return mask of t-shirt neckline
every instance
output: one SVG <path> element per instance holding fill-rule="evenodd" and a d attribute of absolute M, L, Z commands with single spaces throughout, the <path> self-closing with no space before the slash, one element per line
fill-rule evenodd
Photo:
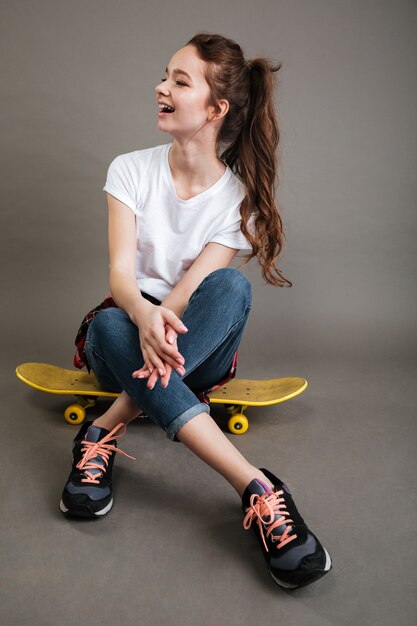
<path fill-rule="evenodd" d="M 164 163 L 165 175 L 172 194 L 176 202 L 185 205 L 191 205 L 205 199 L 205 198 L 210 196 L 229 181 L 232 172 L 228 165 L 225 162 L 226 169 L 222 176 L 212 185 L 203 191 L 189 199 L 182 199 L 178 197 L 176 191 L 170 168 L 169 159 L 169 152 L 172 146 L 172 143 L 166 145 Z"/>

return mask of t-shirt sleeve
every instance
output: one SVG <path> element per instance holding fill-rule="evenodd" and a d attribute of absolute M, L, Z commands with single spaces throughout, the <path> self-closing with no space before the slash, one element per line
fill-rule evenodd
<path fill-rule="evenodd" d="M 125 204 L 134 212 L 136 212 L 137 204 L 137 191 L 134 176 L 131 169 L 121 155 L 119 155 L 111 162 L 108 168 L 106 180 L 103 190 L 107 192 Z"/>
<path fill-rule="evenodd" d="M 239 212 L 238 210 L 236 215 L 236 211 L 233 219 L 228 221 L 215 235 L 211 237 L 209 242 L 214 242 L 222 244 L 235 249 L 252 251 L 252 248 L 249 242 L 240 230 L 241 220 Z M 248 228 L 252 235 L 254 234 L 254 222 L 255 214 L 253 213 L 248 222 Z"/>

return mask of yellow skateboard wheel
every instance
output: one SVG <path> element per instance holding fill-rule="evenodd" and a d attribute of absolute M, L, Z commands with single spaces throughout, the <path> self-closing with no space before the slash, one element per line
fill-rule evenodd
<path fill-rule="evenodd" d="M 64 413 L 65 420 L 70 424 L 75 425 L 80 424 L 84 421 L 86 413 L 85 409 L 81 406 L 77 404 L 73 404 L 68 406 Z"/>
<path fill-rule="evenodd" d="M 231 433 L 240 435 L 245 433 L 248 430 L 249 424 L 248 420 L 245 415 L 241 414 L 234 414 L 228 421 L 228 428 Z"/>

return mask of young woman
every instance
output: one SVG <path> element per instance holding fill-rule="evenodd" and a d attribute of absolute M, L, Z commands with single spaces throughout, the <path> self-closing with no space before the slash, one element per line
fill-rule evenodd
<path fill-rule="evenodd" d="M 275 286 L 291 285 L 274 264 L 283 246 L 283 226 L 274 198 L 279 131 L 273 104 L 273 73 L 280 69 L 262 57 L 246 61 L 239 45 L 224 36 L 200 33 L 174 54 L 156 91 L 159 129 L 172 137 L 172 143 L 120 155 L 110 163 L 105 186 L 109 211 L 110 287 L 115 306 L 99 310 L 89 325 L 85 343 L 86 360 L 103 387 L 122 393 L 105 413 L 93 422 L 84 424 L 74 441 L 72 470 L 64 489 L 60 507 L 65 514 L 85 517 L 104 516 L 113 505 L 111 471 L 117 448 L 116 440 L 125 432 L 127 423 L 138 416 L 139 407 L 164 430 L 170 440 L 183 443 L 229 482 L 242 500 L 244 528 L 254 530 L 275 581 L 286 589 L 307 585 L 331 570 L 331 558 L 300 516 L 287 486 L 266 468 L 257 468 L 244 458 L 211 418 L 209 406 L 196 395 L 228 377 L 251 309 L 251 285 L 241 272 L 228 266 L 239 250 L 251 250 L 247 260 L 257 256 L 265 279 Z"/>

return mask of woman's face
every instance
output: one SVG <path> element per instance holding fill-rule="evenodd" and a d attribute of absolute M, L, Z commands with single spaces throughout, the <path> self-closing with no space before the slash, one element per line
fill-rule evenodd
<path fill-rule="evenodd" d="M 161 131 L 184 138 L 193 135 L 205 125 L 214 111 L 214 107 L 208 106 L 207 101 L 210 94 L 210 89 L 204 77 L 204 69 L 207 63 L 200 58 L 194 46 L 187 45 L 175 53 L 169 63 L 165 73 L 165 78 L 156 88 L 157 102 L 162 102 L 174 108 L 174 112 L 158 112 L 158 127 Z"/>

